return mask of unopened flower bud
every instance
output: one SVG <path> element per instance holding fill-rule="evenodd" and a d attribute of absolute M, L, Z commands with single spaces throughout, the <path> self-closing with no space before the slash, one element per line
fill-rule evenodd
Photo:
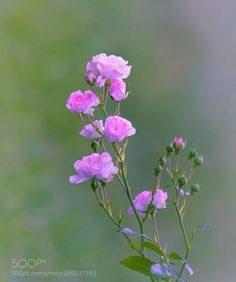
<path fill-rule="evenodd" d="M 197 157 L 196 157 L 194 161 L 195 166 L 201 166 L 203 163 L 203 157 L 201 156 Z"/>
<path fill-rule="evenodd" d="M 163 167 L 166 163 L 166 158 L 163 156 L 162 156 L 159 161 L 160 165 Z"/>
<path fill-rule="evenodd" d="M 160 165 L 156 167 L 154 167 L 154 174 L 157 175 L 162 171 L 162 166 Z"/>
<path fill-rule="evenodd" d="M 194 193 L 199 191 L 200 189 L 200 188 L 199 184 L 192 184 L 194 185 L 190 185 L 192 186 L 190 187 L 192 192 Z"/>
<path fill-rule="evenodd" d="M 98 189 L 99 184 L 97 179 L 94 179 L 92 180 L 90 185 L 94 192 L 95 190 L 96 192 L 97 187 Z"/>
<path fill-rule="evenodd" d="M 187 179 L 183 176 L 181 176 L 178 180 L 179 186 L 182 187 L 187 183 Z"/>
<path fill-rule="evenodd" d="M 173 145 L 171 143 L 170 145 L 166 147 L 166 151 L 168 156 L 174 151 Z"/>
<path fill-rule="evenodd" d="M 180 149 L 178 150 L 183 149 L 184 149 L 186 145 L 186 141 L 184 141 L 182 137 L 176 137 L 173 143 L 175 149 Z"/>
<path fill-rule="evenodd" d="M 194 149 L 190 151 L 188 157 L 189 160 L 196 157 L 197 156 L 197 152 L 196 149 Z"/>

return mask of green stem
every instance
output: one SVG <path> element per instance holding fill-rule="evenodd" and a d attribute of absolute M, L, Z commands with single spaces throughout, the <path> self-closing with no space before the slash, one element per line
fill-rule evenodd
<path fill-rule="evenodd" d="M 109 212 L 99 200 L 97 196 L 96 191 L 95 193 L 96 199 L 98 200 L 100 207 L 104 210 L 107 215 L 111 220 L 118 228 L 120 231 L 120 225 Z M 128 236 L 127 234 L 123 233 L 122 233 L 129 242 L 131 246 L 133 242 L 132 241 Z M 137 250 L 138 253 L 142 256 L 143 256 L 143 253 L 141 251 Z"/>
<path fill-rule="evenodd" d="M 120 155 L 119 150 L 116 143 L 113 142 L 112 145 L 115 152 L 119 160 L 121 172 L 124 183 L 126 189 L 126 193 L 130 202 L 131 205 L 133 209 L 137 220 L 139 225 L 141 236 L 141 249 L 143 252 L 143 245 L 144 239 L 143 235 L 144 233 L 144 229 L 143 224 L 133 203 L 133 201 L 131 191 L 125 171 L 124 164 L 124 163 Z"/>
<path fill-rule="evenodd" d="M 156 243 L 160 246 L 158 247 L 161 247 L 159 236 L 157 225 L 154 215 L 153 217 L 152 215 L 152 219 L 154 227 L 154 231 Z"/>
<path fill-rule="evenodd" d="M 183 235 L 187 250 L 188 248 L 189 250 L 189 244 L 186 232 L 184 225 L 183 220 L 180 213 L 178 206 L 176 202 L 174 202 L 175 207 L 178 217 L 181 228 Z"/>

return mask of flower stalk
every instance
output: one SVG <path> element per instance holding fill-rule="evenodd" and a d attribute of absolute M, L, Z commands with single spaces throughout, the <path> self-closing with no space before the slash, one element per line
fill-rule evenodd
<path fill-rule="evenodd" d="M 78 90 L 70 94 L 66 106 L 69 111 L 79 113 L 82 121 L 87 120 L 88 124 L 80 131 L 80 135 L 91 140 L 91 146 L 93 153 L 82 158 L 74 163 L 75 174 L 69 177 L 69 182 L 74 185 L 89 182 L 99 205 L 118 230 L 127 240 L 132 250 L 136 252 L 139 256 L 131 256 L 121 262 L 124 266 L 148 276 L 151 281 L 178 281 L 186 277 L 184 270 L 190 267 L 187 263 L 197 229 L 193 230 L 191 238 L 189 240 L 184 221 L 184 217 L 194 196 L 199 190 L 199 184 L 192 184 L 189 191 L 188 186 L 193 174 L 203 163 L 203 157 L 199 156 L 195 149 L 191 150 L 186 160 L 182 161 L 182 152 L 186 146 L 186 141 L 180 137 L 176 137 L 166 148 L 165 152 L 156 163 L 153 169 L 154 177 L 154 182 L 150 189 L 146 188 L 133 197 L 132 192 L 133 187 L 129 183 L 127 173 L 126 154 L 128 139 L 135 134 L 136 130 L 130 121 L 121 116 L 121 105 L 129 95 L 126 91 L 126 80 L 131 71 L 131 66 L 123 58 L 112 55 L 108 56 L 103 53 L 93 57 L 87 64 L 85 77 L 90 89 L 85 91 Z M 174 206 L 185 245 L 184 257 L 169 251 L 166 246 L 163 250 L 156 219 L 161 217 L 161 210 L 166 208 L 169 194 L 175 194 Z M 121 197 L 126 196 L 130 206 L 127 210 L 127 215 L 133 215 L 139 230 L 138 232 L 125 226 L 125 219 L 120 209 L 116 220 L 114 216 L 115 210 L 111 193 L 108 194 L 108 187 L 115 177 L 122 188 Z M 154 226 L 151 235 L 145 232 L 145 226 L 149 219 Z M 95 111 L 98 104 L 104 119 L 94 120 Z M 115 103 L 114 112 L 107 108 L 109 98 Z M 163 178 L 165 181 L 165 172 L 171 181 L 172 185 L 163 185 Z M 180 270 L 176 269 L 174 262 L 177 258 L 181 262 Z M 159 263 L 152 260 L 152 252 L 158 255 Z M 131 235 L 139 239 L 135 241 L 131 239 Z M 111 152 L 106 148 L 113 148 Z M 192 167 L 188 168 L 192 162 Z M 107 143 L 111 145 L 107 147 Z"/>

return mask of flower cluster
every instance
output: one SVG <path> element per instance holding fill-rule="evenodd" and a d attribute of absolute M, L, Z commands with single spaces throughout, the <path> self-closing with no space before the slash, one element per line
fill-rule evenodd
<path fill-rule="evenodd" d="M 94 116 L 95 107 L 102 103 L 103 97 L 98 97 L 94 91 L 90 90 L 83 91 L 78 90 L 70 94 L 66 104 L 67 109 L 72 112 L 77 112 L 87 117 L 89 121 L 80 132 L 81 135 L 87 138 L 95 140 L 105 138 L 110 142 L 120 142 L 136 133 L 136 129 L 132 125 L 130 121 L 116 114 L 116 115 L 107 116 L 103 126 L 103 120 L 90 120 L 88 116 Z M 93 57 L 86 67 L 86 79 L 90 85 L 96 83 L 97 87 L 107 89 L 112 99 L 118 102 L 127 97 L 126 89 L 126 85 L 123 79 L 127 78 L 130 74 L 131 68 L 123 58 L 112 55 L 108 56 L 103 53 Z M 111 179 L 113 174 L 118 174 L 118 169 L 114 166 L 110 155 L 106 153 L 99 155 L 93 154 L 77 161 L 74 166 L 77 174 L 70 177 L 70 183 L 77 184 L 83 182 L 89 181 L 94 178 L 106 181 Z"/>
<path fill-rule="evenodd" d="M 79 134 L 90 140 L 93 152 L 74 163 L 75 174 L 69 177 L 69 183 L 74 184 L 89 182 L 99 204 L 115 225 L 128 241 L 130 246 L 137 252 L 139 256 L 131 256 L 121 261 L 122 264 L 131 269 L 142 273 L 150 277 L 151 281 L 185 281 L 182 275 L 191 276 L 193 272 L 187 261 L 194 237 L 197 230 L 203 230 L 206 225 L 193 229 L 191 237 L 187 234 L 183 220 L 193 196 L 199 191 L 200 187 L 197 183 L 191 183 L 192 174 L 203 164 L 203 157 L 199 155 L 196 150 L 191 150 L 185 161 L 181 160 L 182 152 L 186 147 L 186 141 L 181 137 L 177 137 L 166 147 L 166 151 L 156 163 L 153 169 L 154 184 L 148 190 L 144 189 L 133 198 L 132 191 L 127 175 L 126 154 L 128 138 L 136 134 L 136 130 L 130 121 L 120 115 L 120 105 L 128 96 L 125 79 L 130 75 L 131 67 L 126 60 L 118 56 L 101 53 L 92 57 L 87 64 L 85 77 L 89 89 L 84 91 L 78 90 L 70 94 L 65 107 L 71 112 L 76 112 L 86 122 Z M 163 248 L 159 235 L 156 217 L 161 215 L 161 210 L 165 209 L 171 193 L 174 199 L 174 204 L 185 245 L 185 256 L 168 251 L 167 244 Z M 125 219 L 121 210 L 116 216 L 108 188 L 113 179 L 114 177 L 121 186 L 124 194 L 129 202 L 127 206 L 127 213 L 136 219 L 140 231 L 135 231 L 125 226 Z M 149 219 L 153 225 L 153 231 L 149 234 L 145 233 L 144 226 Z M 159 256 L 158 262 L 153 261 L 144 250 L 145 248 Z M 107 110 L 107 99 L 111 99 L 115 109 L 114 111 Z M 167 186 L 162 184 L 164 172 L 170 179 Z M 132 236 L 140 237 L 140 245 L 133 241 Z M 98 117 L 94 117 L 98 110 L 100 110 Z M 112 153 L 107 150 L 111 147 Z M 175 264 L 176 259 L 180 265 Z"/>
<path fill-rule="evenodd" d="M 110 94 L 115 101 L 121 101 L 127 97 L 126 89 L 126 85 L 124 81 L 129 75 L 132 67 L 128 65 L 128 61 L 126 61 L 122 58 L 118 56 L 112 55 L 107 56 L 107 55 L 103 53 L 92 57 L 91 61 L 87 63 L 86 72 L 86 80 L 93 86 L 95 82 L 97 87 L 103 87 L 106 82 L 109 87 Z"/>

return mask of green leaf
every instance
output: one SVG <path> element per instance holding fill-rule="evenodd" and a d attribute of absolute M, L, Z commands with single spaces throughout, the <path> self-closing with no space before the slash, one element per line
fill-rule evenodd
<path fill-rule="evenodd" d="M 144 242 L 142 245 L 142 246 L 155 252 L 161 256 L 164 256 L 165 255 L 162 249 L 156 245 L 150 242 Z"/>
<path fill-rule="evenodd" d="M 174 252 L 172 252 L 169 256 L 169 258 L 174 260 L 178 260 L 182 261 L 183 259 L 181 256 Z"/>
<path fill-rule="evenodd" d="M 151 276 L 151 274 L 150 269 L 153 264 L 155 264 L 154 262 L 146 258 L 137 256 L 131 256 L 129 257 L 124 259 L 120 261 L 120 263 L 130 269 L 138 272 L 143 274 L 147 276 Z"/>

